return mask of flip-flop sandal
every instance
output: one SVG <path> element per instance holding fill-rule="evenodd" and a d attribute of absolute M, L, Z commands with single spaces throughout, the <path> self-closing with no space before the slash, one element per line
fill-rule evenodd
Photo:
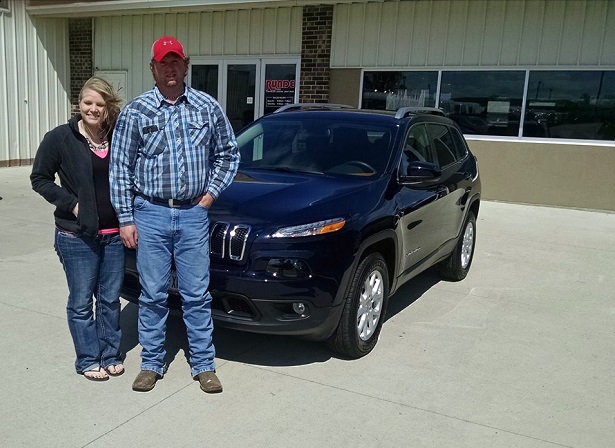
<path fill-rule="evenodd" d="M 83 373 L 83 376 L 88 380 L 97 382 L 110 380 L 109 379 L 109 377 L 105 370 L 100 368 L 90 370 Z M 105 375 L 103 376 L 99 376 L 87 375 L 90 374 L 95 374 L 97 373 Z"/>
<path fill-rule="evenodd" d="M 109 366 L 104 369 L 109 376 L 118 376 L 122 375 L 125 371 L 125 370 L 122 364 L 116 364 L 118 365 L 113 365 Z M 110 369 L 113 368 L 113 371 Z"/>

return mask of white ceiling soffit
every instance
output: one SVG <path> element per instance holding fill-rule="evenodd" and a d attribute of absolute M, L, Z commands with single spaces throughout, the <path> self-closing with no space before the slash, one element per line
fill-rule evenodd
<path fill-rule="evenodd" d="M 374 0 L 318 0 L 314 1 L 306 0 L 186 0 L 101 0 L 99 1 L 77 1 L 69 3 L 32 6 L 27 4 L 26 9 L 29 14 L 33 16 L 64 17 L 82 17 L 112 15 L 155 13 L 173 13 L 210 10 L 244 9 L 251 7 L 271 7 L 317 5 L 347 3 L 363 3 Z M 381 2 L 386 0 L 375 0 Z"/>

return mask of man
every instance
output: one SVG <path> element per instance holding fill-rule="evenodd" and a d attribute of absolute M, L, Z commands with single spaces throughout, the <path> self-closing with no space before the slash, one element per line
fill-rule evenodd
<path fill-rule="evenodd" d="M 112 203 L 118 216 L 121 238 L 126 247 L 137 248 L 137 263 L 142 289 L 139 301 L 139 340 L 142 347 L 141 370 L 131 387 L 136 391 L 150 391 L 166 371 L 164 341 L 168 314 L 167 293 L 173 260 L 175 265 L 189 345 L 189 359 L 193 378 L 199 381 L 201 389 L 208 393 L 222 392 L 222 386 L 215 372 L 215 349 L 212 341 L 211 296 L 209 292 L 209 257 L 208 208 L 233 179 L 239 163 L 239 155 L 234 134 L 228 119 L 217 102 L 211 96 L 184 85 L 189 63 L 179 40 L 167 35 L 153 42 L 150 66 L 156 86 L 129 102 L 119 116 L 112 141 L 110 178 Z"/>

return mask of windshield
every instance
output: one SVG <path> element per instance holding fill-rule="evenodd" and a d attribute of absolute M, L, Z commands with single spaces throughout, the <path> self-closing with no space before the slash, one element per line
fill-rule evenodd
<path fill-rule="evenodd" d="M 364 122 L 355 123 L 327 118 L 293 119 L 292 113 L 288 113 L 288 117 L 262 120 L 243 130 L 237 139 L 241 156 L 241 167 L 291 171 L 299 171 L 323 173 L 337 173 L 350 175 L 371 176 L 381 173 L 385 168 L 391 152 L 390 147 L 392 129 L 381 125 L 371 125 Z"/>

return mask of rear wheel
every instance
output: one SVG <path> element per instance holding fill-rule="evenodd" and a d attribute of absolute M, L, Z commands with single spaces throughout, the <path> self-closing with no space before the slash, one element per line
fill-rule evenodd
<path fill-rule="evenodd" d="M 449 280 L 458 281 L 464 279 L 468 274 L 473 258 L 476 239 L 476 219 L 473 212 L 470 211 L 466 219 L 462 234 L 461 234 L 454 251 L 444 260 L 440 263 L 439 268 L 441 276 Z"/>
<path fill-rule="evenodd" d="M 348 295 L 345 300 L 344 309 L 338 327 L 334 333 L 327 341 L 329 348 L 343 355 L 353 358 L 359 358 L 369 353 L 377 343 L 385 315 L 388 301 L 389 288 L 388 271 L 386 263 L 381 255 L 374 252 L 361 261 L 354 274 Z"/>

